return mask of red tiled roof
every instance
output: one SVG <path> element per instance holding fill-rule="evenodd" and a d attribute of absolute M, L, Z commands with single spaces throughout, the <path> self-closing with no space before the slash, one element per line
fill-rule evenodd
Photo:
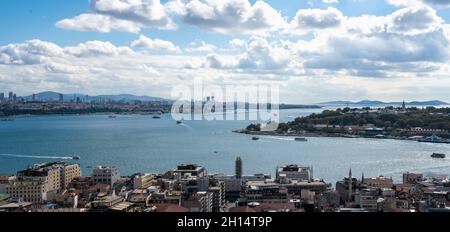
<path fill-rule="evenodd" d="M 156 207 L 156 212 L 188 212 L 189 210 L 187 208 L 179 206 L 175 204 L 170 204 L 165 203 L 161 204 L 158 204 L 152 205 Z"/>

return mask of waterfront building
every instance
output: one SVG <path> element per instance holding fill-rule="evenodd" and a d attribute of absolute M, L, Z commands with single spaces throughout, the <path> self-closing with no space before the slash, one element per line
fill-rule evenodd
<path fill-rule="evenodd" d="M 43 202 L 53 200 L 56 196 L 56 194 L 66 187 L 74 178 L 81 176 L 81 167 L 77 164 L 67 164 L 63 162 L 56 162 L 52 163 L 35 164 L 22 171 L 18 171 L 16 179 L 10 182 L 5 191 L 12 197 L 21 198 L 32 203 Z"/>
<path fill-rule="evenodd" d="M 403 173 L 403 184 L 417 184 L 419 182 L 423 181 L 423 174 L 419 173 L 412 173 L 406 172 L 408 173 Z"/>
<path fill-rule="evenodd" d="M 313 168 L 311 167 L 303 167 L 296 165 L 284 165 L 286 166 L 281 166 L 277 167 L 276 174 L 276 179 L 277 181 L 281 181 L 282 179 L 295 180 L 301 181 L 304 180 L 308 181 L 312 179 L 313 177 Z"/>
<path fill-rule="evenodd" d="M 237 179 L 241 179 L 243 174 L 243 168 L 242 159 L 239 157 L 237 157 L 235 161 L 235 175 Z"/>
<path fill-rule="evenodd" d="M 96 183 L 101 183 L 110 185 L 111 187 L 119 180 L 120 176 L 118 168 L 114 166 L 97 166 L 97 167 L 93 169 L 92 178 L 93 182 Z"/>

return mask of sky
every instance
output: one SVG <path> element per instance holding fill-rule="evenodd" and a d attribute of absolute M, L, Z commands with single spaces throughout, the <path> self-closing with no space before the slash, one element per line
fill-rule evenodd
<path fill-rule="evenodd" d="M 44 91 L 56 91 L 66 93 L 82 93 L 92 95 L 125 93 L 172 98 L 171 91 L 175 85 L 191 85 L 195 78 L 202 78 L 205 84 L 226 85 L 280 85 L 280 101 L 287 103 L 313 103 L 336 100 L 361 100 L 366 99 L 390 101 L 437 100 L 450 101 L 450 0 L 250 0 L 42 0 L 38 1 L 17 0 L 0 2 L 0 92 L 15 91 L 19 96 Z"/>

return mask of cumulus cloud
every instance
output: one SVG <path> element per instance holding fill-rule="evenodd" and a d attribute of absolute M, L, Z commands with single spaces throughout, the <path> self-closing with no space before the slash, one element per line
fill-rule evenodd
<path fill-rule="evenodd" d="M 258 33 L 277 30 L 285 26 L 285 20 L 280 13 L 265 2 L 261 0 L 256 1 L 253 5 L 247 0 L 230 0 L 226 1 L 210 0 L 174 0 L 170 5 L 175 13 L 181 16 L 183 22 L 207 31 L 230 34 L 237 34 L 242 33 L 247 34 Z"/>
<path fill-rule="evenodd" d="M 0 46 L 0 64 L 14 64 L 21 65 L 34 64 L 43 62 L 47 60 L 51 57 L 55 57 L 63 54 L 63 49 L 57 45 L 53 43 L 48 42 L 39 40 L 30 40 L 23 43 L 15 44 L 11 44 L 4 46 Z"/>
<path fill-rule="evenodd" d="M 195 41 L 190 43 L 188 47 L 184 50 L 187 52 L 195 52 L 208 53 L 215 52 L 213 51 L 217 50 L 217 46 L 204 42 L 206 41 L 201 40 L 197 40 Z"/>
<path fill-rule="evenodd" d="M 283 40 L 279 42 L 269 42 L 264 39 L 251 39 L 247 44 L 245 52 L 233 57 L 221 56 L 216 54 L 208 56 L 205 63 L 208 67 L 239 70 L 270 70 L 275 73 L 281 71 L 292 74 L 294 73 L 318 76 L 328 72 L 337 75 L 365 76 L 370 77 L 387 77 L 402 76 L 404 72 L 413 75 L 424 75 L 433 73 L 450 59 L 450 45 L 449 26 L 439 17 L 434 9 L 423 5 L 410 7 L 402 8 L 388 15 L 382 16 L 373 16 L 367 15 L 355 17 L 346 17 L 339 11 L 333 8 L 300 10 L 291 22 L 294 27 L 292 34 L 308 31 L 314 31 L 314 38 L 309 40 Z"/>
<path fill-rule="evenodd" d="M 326 9 L 304 9 L 298 10 L 294 18 L 289 25 L 287 33 L 307 33 L 311 31 L 318 30 L 322 30 L 330 28 L 334 28 L 339 27 L 344 19 L 343 15 L 337 8 L 330 7 Z"/>
<path fill-rule="evenodd" d="M 67 47 L 63 50 L 67 53 L 78 57 L 88 57 L 107 56 L 130 55 L 134 54 L 134 51 L 127 47 L 117 47 L 110 42 L 98 41 L 89 41 L 87 42 L 78 44 L 77 46 L 71 47 Z"/>
<path fill-rule="evenodd" d="M 438 16 L 435 10 L 429 7 L 407 7 L 399 10 L 390 15 L 391 21 L 387 26 L 387 30 L 390 32 L 396 32 L 403 33 L 408 35 L 421 34 L 419 33 L 434 31 L 440 27 L 443 22 L 442 18 Z"/>
<path fill-rule="evenodd" d="M 140 35 L 138 40 L 133 41 L 131 45 L 133 47 L 135 47 L 147 50 L 158 51 L 163 51 L 178 52 L 176 53 L 182 52 L 180 48 L 169 41 L 158 39 L 151 39 L 143 35 Z"/>
<path fill-rule="evenodd" d="M 435 7 L 449 7 L 450 5 L 450 1 L 448 0 L 388 0 L 389 3 L 396 6 L 408 6 L 423 5 L 427 5 Z"/>
<path fill-rule="evenodd" d="M 160 0 L 91 0 L 91 8 L 94 13 L 85 13 L 73 18 L 64 19 L 56 23 L 56 26 L 63 29 L 85 31 L 96 31 L 106 33 L 115 30 L 137 33 L 143 28 L 173 29 L 175 26 L 170 16 L 167 12 L 165 6 L 160 3 Z"/>
<path fill-rule="evenodd" d="M 226 69 L 233 70 L 237 72 L 258 73 L 275 73 L 296 74 L 304 72 L 298 60 L 298 58 L 294 57 L 289 50 L 284 47 L 279 43 L 269 43 L 265 38 L 259 37 L 252 37 L 247 43 L 245 52 L 236 56 L 231 56 L 214 54 L 210 54 L 206 57 L 204 65 L 206 67 L 218 69 Z"/>

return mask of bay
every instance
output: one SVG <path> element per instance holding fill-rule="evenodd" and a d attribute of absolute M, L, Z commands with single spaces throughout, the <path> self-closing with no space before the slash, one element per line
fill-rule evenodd
<path fill-rule="evenodd" d="M 14 121 L 0 122 L 0 174 L 14 173 L 30 164 L 60 160 L 81 163 L 84 175 L 90 175 L 92 166 L 101 165 L 113 165 L 118 166 L 122 175 L 128 175 L 139 172 L 163 173 L 182 163 L 195 163 L 204 166 L 209 173 L 218 173 L 233 174 L 235 156 L 241 156 L 245 174 L 266 173 L 274 175 L 276 166 L 284 164 L 296 164 L 314 167 L 314 177 L 333 183 L 347 175 L 350 167 L 355 177 L 363 174 L 367 177 L 382 175 L 401 181 L 403 171 L 450 174 L 450 159 L 433 159 L 429 156 L 434 152 L 450 154 L 450 144 L 432 144 L 409 141 L 377 139 L 325 138 L 308 138 L 308 142 L 299 142 L 287 137 L 263 137 L 258 141 L 253 141 L 250 135 L 233 133 L 232 130 L 246 127 L 252 121 L 185 121 L 181 124 L 177 124 L 168 113 L 160 119 L 154 119 L 148 115 L 118 115 L 115 119 L 104 115 L 39 116 L 17 117 Z M 293 109 L 280 111 L 281 122 L 292 120 L 296 117 L 319 113 L 322 109 Z M 80 160 L 69 160 L 73 155 L 81 156 Z"/>

